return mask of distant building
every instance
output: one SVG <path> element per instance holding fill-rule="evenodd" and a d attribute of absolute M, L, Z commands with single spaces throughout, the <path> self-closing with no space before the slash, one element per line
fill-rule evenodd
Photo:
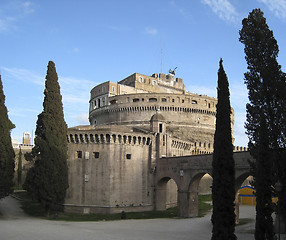
<path fill-rule="evenodd" d="M 26 161 L 25 156 L 24 158 L 25 153 L 30 152 L 32 151 L 33 146 L 31 143 L 31 135 L 28 131 L 23 133 L 22 143 L 18 143 L 17 141 L 12 141 L 13 148 L 15 153 L 15 174 L 14 181 L 16 186 L 20 186 L 24 183 L 28 169 L 33 165 L 33 163 Z M 19 164 L 21 164 L 21 168 L 19 168 Z"/>

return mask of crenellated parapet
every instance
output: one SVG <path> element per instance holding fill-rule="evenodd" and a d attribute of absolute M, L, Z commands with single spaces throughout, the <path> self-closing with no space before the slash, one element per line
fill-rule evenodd
<path fill-rule="evenodd" d="M 245 152 L 250 150 L 246 147 L 238 146 L 234 146 L 233 148 L 233 152 Z"/>
<path fill-rule="evenodd" d="M 143 136 L 139 135 L 129 134 L 120 133 L 122 134 L 116 133 L 70 133 L 67 135 L 67 139 L 68 143 L 79 144 L 115 144 L 136 145 L 150 145 L 152 141 L 150 137 Z"/>
<path fill-rule="evenodd" d="M 188 143 L 180 140 L 174 139 L 172 139 L 171 147 L 173 148 L 180 149 L 187 151 L 190 151 L 192 147 L 191 143 Z"/>

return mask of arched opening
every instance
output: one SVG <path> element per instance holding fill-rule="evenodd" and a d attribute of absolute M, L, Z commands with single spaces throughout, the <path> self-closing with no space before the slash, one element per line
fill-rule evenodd
<path fill-rule="evenodd" d="M 253 179 L 249 172 L 245 172 L 238 176 L 235 181 L 235 187 L 236 195 L 235 206 L 236 220 L 236 224 L 238 224 L 241 220 L 246 219 L 255 219 L 256 212 L 255 214 L 255 212 L 256 198 L 254 194 L 255 189 L 252 188 L 251 183 Z M 243 211 L 239 210 L 243 207 Z"/>
<path fill-rule="evenodd" d="M 197 217 L 199 214 L 199 187 L 201 180 L 206 174 L 208 172 L 198 172 L 190 181 L 189 186 L 187 191 L 185 190 L 178 191 L 178 215 L 181 217 Z"/>
<path fill-rule="evenodd" d="M 212 188 L 211 190 L 213 180 L 212 176 L 207 173 L 204 175 L 203 175 L 199 183 L 198 191 L 199 195 L 211 195 L 212 193 Z"/>
<path fill-rule="evenodd" d="M 149 98 L 149 102 L 157 102 L 157 98 Z"/>
<path fill-rule="evenodd" d="M 156 202 L 155 207 L 157 211 L 163 211 L 171 207 L 177 206 L 177 201 L 178 197 L 177 194 L 178 190 L 177 185 L 175 181 L 169 177 L 165 177 L 158 181 L 156 192 Z"/>

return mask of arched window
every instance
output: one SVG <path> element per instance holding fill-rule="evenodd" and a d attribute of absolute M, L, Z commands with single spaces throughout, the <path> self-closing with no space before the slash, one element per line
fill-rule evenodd
<path fill-rule="evenodd" d="M 157 98 L 149 98 L 149 102 L 157 102 Z"/>

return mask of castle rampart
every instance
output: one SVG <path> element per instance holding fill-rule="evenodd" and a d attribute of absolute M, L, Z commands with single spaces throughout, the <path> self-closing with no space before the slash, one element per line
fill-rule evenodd
<path fill-rule="evenodd" d="M 152 183 L 149 177 L 152 157 L 150 150 L 152 143 L 152 136 L 145 134 L 141 132 L 119 131 L 109 128 L 80 130 L 75 128 L 70 129 L 67 137 L 69 144 L 68 152 L 69 158 L 68 166 L 69 170 L 70 186 L 68 190 L 65 205 L 66 211 L 74 211 L 89 213 L 96 212 L 109 213 L 120 212 L 123 210 L 133 211 L 140 210 L 151 210 L 152 202 L 152 197 L 150 191 Z M 139 193 L 134 196 L 134 191 Z"/>

